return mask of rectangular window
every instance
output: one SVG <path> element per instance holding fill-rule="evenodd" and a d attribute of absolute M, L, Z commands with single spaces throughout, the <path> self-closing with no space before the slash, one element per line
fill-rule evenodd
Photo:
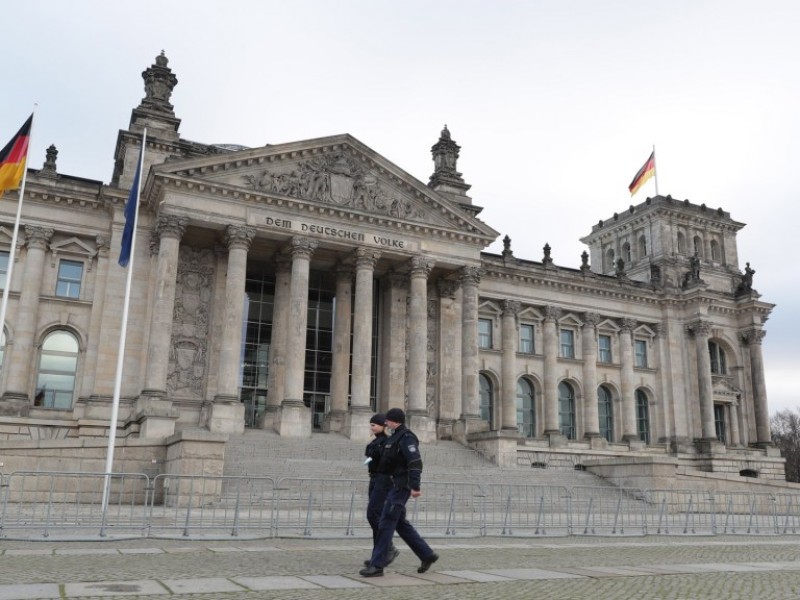
<path fill-rule="evenodd" d="M 83 263 L 75 261 L 61 260 L 59 264 L 58 275 L 56 287 L 56 296 L 76 299 L 80 297 L 80 292 L 83 268 Z"/>
<path fill-rule="evenodd" d="M 635 366 L 639 368 L 648 368 L 647 351 L 647 345 L 646 341 L 642 340 L 634 340 L 634 352 Z"/>
<path fill-rule="evenodd" d="M 560 338 L 561 356 L 564 358 L 575 358 L 574 339 L 574 334 L 573 330 L 563 329 L 560 332 Z"/>
<path fill-rule="evenodd" d="M 534 329 L 533 325 L 524 325 L 520 325 L 519 334 L 519 353 L 534 354 Z"/>
<path fill-rule="evenodd" d="M 5 288 L 7 276 L 9 255 L 9 252 L 4 251 L 0 251 L 0 290 Z"/>
<path fill-rule="evenodd" d="M 608 335 L 599 335 L 598 342 L 598 356 L 599 362 L 604 363 L 612 363 L 611 341 L 611 337 Z"/>
<path fill-rule="evenodd" d="M 717 440 L 724 444 L 726 440 L 725 415 L 725 405 L 715 404 L 714 407 L 715 431 Z"/>
<path fill-rule="evenodd" d="M 479 348 L 490 349 L 492 348 L 492 319 L 478 319 L 478 342 Z"/>

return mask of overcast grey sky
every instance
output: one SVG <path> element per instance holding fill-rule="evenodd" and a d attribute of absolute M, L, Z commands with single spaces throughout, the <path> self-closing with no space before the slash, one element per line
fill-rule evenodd
<path fill-rule="evenodd" d="M 797 384 L 800 294 L 792 242 L 800 237 L 796 176 L 800 159 L 800 2 L 789 0 L 662 0 L 442 1 L 322 0 L 56 1 L 29 0 L 6 4 L 1 45 L 5 73 L 0 89 L 0 136 L 4 145 L 38 102 L 29 166 L 39 168 L 50 143 L 59 148 L 58 169 L 63 173 L 110 181 L 116 137 L 143 96 L 142 72 L 163 48 L 179 81 L 172 98 L 184 138 L 209 143 L 236 143 L 254 147 L 348 132 L 425 183 L 433 169 L 430 152 L 445 122 L 462 148 L 459 165 L 483 220 L 511 239 L 516 257 L 541 260 L 543 244 L 550 243 L 555 264 L 577 268 L 584 247 L 579 241 L 596 222 L 654 195 L 652 180 L 631 200 L 626 186 L 656 144 L 660 193 L 725 210 L 747 226 L 738 234 L 739 258 L 756 269 L 754 284 L 765 301 L 776 303 L 764 343 L 770 411 L 800 407 Z M 499 238 L 489 251 L 502 250 Z"/>

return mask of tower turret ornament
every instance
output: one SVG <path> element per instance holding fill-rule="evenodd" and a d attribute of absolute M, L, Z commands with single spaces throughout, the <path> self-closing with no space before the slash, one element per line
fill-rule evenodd
<path fill-rule="evenodd" d="M 168 60 L 163 51 L 156 58 L 154 64 L 142 73 L 145 85 L 145 96 L 142 100 L 140 107 L 160 112 L 164 112 L 174 115 L 173 106 L 169 101 L 173 90 L 178 82 L 177 78 L 168 66 Z"/>
<path fill-rule="evenodd" d="M 438 142 L 431 148 L 435 169 L 433 175 L 430 177 L 429 186 L 434 187 L 441 184 L 448 184 L 466 190 L 472 187 L 465 183 L 460 172 L 457 171 L 457 161 L 459 156 L 460 146 L 452 140 L 448 127 L 445 125 L 440 135 Z"/>

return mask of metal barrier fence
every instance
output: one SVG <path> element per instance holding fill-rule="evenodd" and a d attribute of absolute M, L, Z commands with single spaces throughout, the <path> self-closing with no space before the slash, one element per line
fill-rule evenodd
<path fill-rule="evenodd" d="M 43 539 L 102 539 L 109 536 L 204 538 L 335 537 L 371 537 L 371 531 L 365 517 L 368 481 L 360 480 L 252 477 L 159 475 L 152 479 L 141 473 L 111 473 L 107 507 L 103 510 L 102 493 L 106 475 L 102 473 L 56 472 L 16 472 L 0 475 L 0 538 Z M 426 536 L 597 536 L 692 535 L 800 535 L 800 494 L 785 494 L 683 490 L 645 490 L 604 487 L 578 487 L 452 482 L 426 482 L 422 496 L 407 503 L 407 517 Z"/>

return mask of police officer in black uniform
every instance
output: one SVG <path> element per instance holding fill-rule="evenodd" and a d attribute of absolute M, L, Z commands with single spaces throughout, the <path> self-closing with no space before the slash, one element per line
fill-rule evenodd
<path fill-rule="evenodd" d="M 390 475 L 392 482 L 380 518 L 378 536 L 369 565 L 359 572 L 364 577 L 382 576 L 384 568 L 390 563 L 392 538 L 395 530 L 421 561 L 418 573 L 425 573 L 439 557 L 406 519 L 406 503 L 410 497 L 420 497 L 422 461 L 419 449 L 419 442 L 415 434 L 405 426 L 405 414 L 401 408 L 391 408 L 385 415 L 386 425 L 394 431 L 384 445 L 378 472 Z"/>
<path fill-rule="evenodd" d="M 367 519 L 373 531 L 373 548 L 377 542 L 380 517 L 391 482 L 390 475 L 378 472 L 381 458 L 385 443 L 388 438 L 385 431 L 385 415 L 378 413 L 371 417 L 370 426 L 374 439 L 370 441 L 365 450 L 366 462 L 370 479 L 369 483 L 368 492 Z M 392 544 L 389 551 L 389 564 L 399 555 L 399 551 Z M 371 560 L 367 559 L 363 562 L 365 567 L 369 566 Z"/>

